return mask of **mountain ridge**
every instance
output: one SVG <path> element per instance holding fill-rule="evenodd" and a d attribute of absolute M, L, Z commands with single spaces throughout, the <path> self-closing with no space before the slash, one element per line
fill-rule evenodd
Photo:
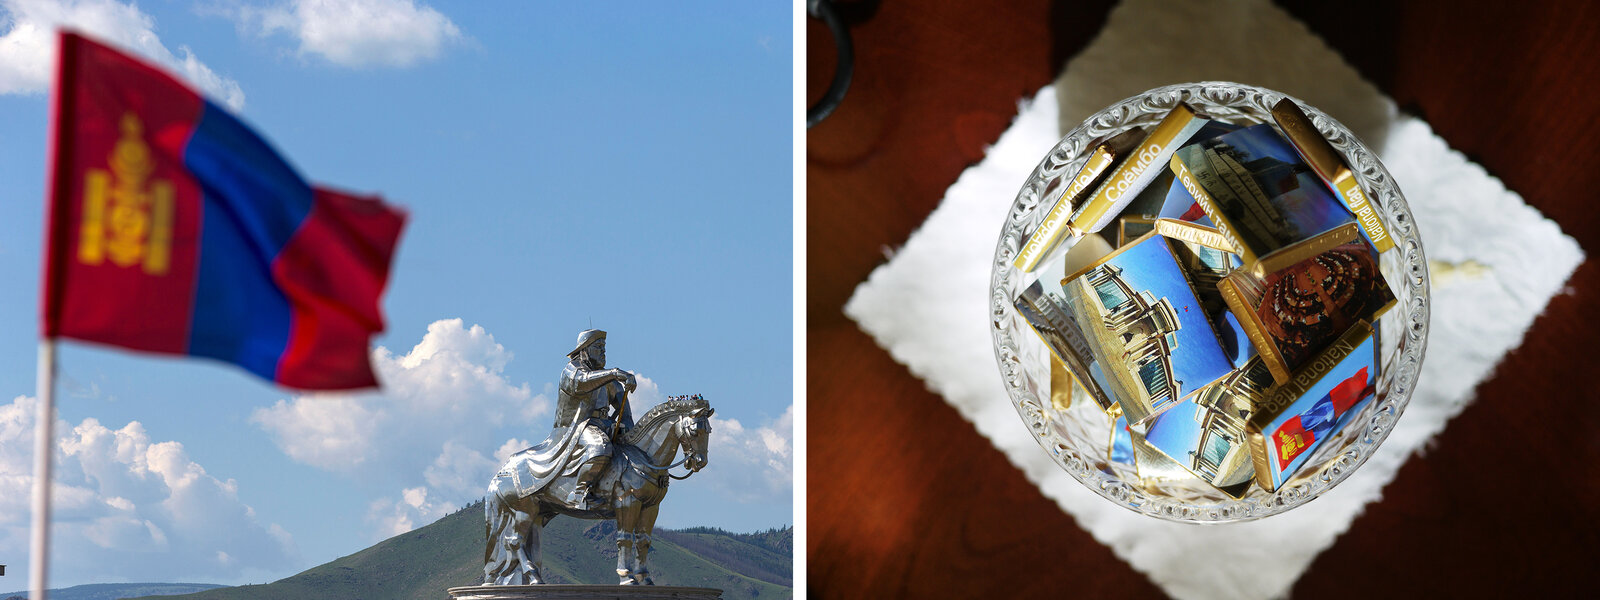
<path fill-rule="evenodd" d="M 481 500 L 425 526 L 384 540 L 368 548 L 271 583 L 219 588 L 176 596 L 144 596 L 143 600 L 197 600 L 352 599 L 439 600 L 448 588 L 480 584 L 485 531 Z M 793 526 L 748 534 L 734 534 L 716 528 L 696 527 L 682 530 L 656 529 L 650 557 L 652 576 L 657 584 L 720 588 L 726 600 L 781 599 L 792 598 Z M 547 580 L 552 583 L 615 584 L 615 525 L 610 521 L 584 521 L 558 516 L 543 529 L 541 557 Z"/>

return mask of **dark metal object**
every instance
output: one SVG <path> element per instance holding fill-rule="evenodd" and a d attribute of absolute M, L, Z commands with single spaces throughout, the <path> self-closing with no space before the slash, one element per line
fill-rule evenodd
<path fill-rule="evenodd" d="M 807 12 L 810 17 L 823 20 L 829 28 L 835 43 L 838 57 L 833 79 L 827 91 L 819 101 L 807 110 L 807 129 L 811 128 L 829 116 L 843 100 L 853 76 L 853 44 L 847 28 L 841 20 L 829 0 L 807 0 Z"/>

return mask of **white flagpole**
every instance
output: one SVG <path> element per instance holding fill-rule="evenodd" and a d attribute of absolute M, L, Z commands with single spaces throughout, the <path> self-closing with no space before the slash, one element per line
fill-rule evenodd
<path fill-rule="evenodd" d="M 55 410 L 54 404 L 56 347 L 54 339 L 46 337 L 41 340 L 39 347 L 36 391 L 39 402 L 35 431 L 35 456 L 32 507 L 32 531 L 30 551 L 30 599 L 35 600 L 47 600 L 47 577 L 49 558 L 50 516 Z"/>

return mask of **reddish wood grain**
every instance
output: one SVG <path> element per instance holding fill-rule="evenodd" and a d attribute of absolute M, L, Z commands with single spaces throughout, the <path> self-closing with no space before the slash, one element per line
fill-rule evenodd
<path fill-rule="evenodd" d="M 858 54 L 856 80 L 839 111 L 807 134 L 808 299 L 808 584 L 815 595 L 830 597 L 980 597 L 1010 595 L 1161 597 L 1161 592 L 1076 526 L 947 405 L 855 328 L 840 312 L 852 289 L 923 221 L 962 170 L 979 159 L 1015 115 L 1016 101 L 1051 81 L 1065 60 L 1093 38 L 1109 9 L 1108 2 L 1054 4 L 1034 0 L 1018 3 L 846 3 Z M 1600 543 L 1600 386 L 1589 374 L 1600 372 L 1600 267 L 1586 262 L 1490 379 L 1477 388 L 1478 399 L 1437 438 L 1424 455 L 1407 463 L 1384 493 L 1310 569 L 1292 591 L 1296 598 L 1331 598 L 1380 589 L 1384 595 L 1571 595 Z M 1389 3 L 1286 3 L 1288 9 L 1407 110 L 1422 115 L 1440 135 L 1553 219 L 1591 254 L 1600 246 L 1596 177 L 1600 168 L 1600 39 L 1600 12 L 1582 2 L 1463 6 L 1453 2 L 1426 0 L 1393 8 Z M 808 95 L 815 100 L 826 87 L 835 58 L 825 26 L 808 24 Z"/>

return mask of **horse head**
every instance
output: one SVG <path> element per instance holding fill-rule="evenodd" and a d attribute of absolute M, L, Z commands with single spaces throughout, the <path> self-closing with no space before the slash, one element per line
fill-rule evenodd
<path fill-rule="evenodd" d="M 708 462 L 708 454 L 709 440 L 712 429 L 709 419 L 714 413 L 714 409 L 707 404 L 693 410 L 677 424 L 677 436 L 680 449 L 685 455 L 685 464 L 691 473 L 701 470 Z"/>

